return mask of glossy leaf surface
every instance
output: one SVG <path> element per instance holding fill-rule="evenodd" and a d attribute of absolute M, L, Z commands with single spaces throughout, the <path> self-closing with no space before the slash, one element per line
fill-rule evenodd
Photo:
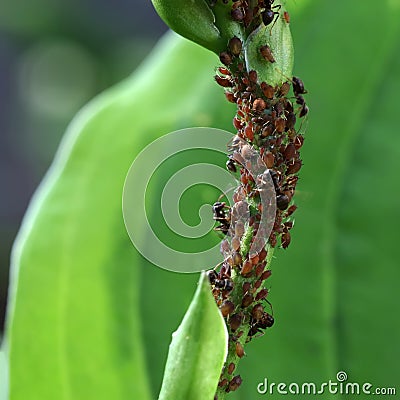
<path fill-rule="evenodd" d="M 160 393 L 159 400 L 167 400 L 171 399 L 182 400 L 190 399 L 195 400 L 213 400 L 227 352 L 228 342 L 228 333 L 224 321 L 212 295 L 207 275 L 203 272 L 196 293 L 184 318 L 177 331 L 173 333 L 166 364 L 162 387 Z"/>

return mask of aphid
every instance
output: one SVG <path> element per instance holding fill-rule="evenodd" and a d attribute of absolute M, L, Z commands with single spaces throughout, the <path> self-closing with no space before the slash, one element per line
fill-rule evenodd
<path fill-rule="evenodd" d="M 229 383 L 229 385 L 227 389 L 228 392 L 237 390 L 242 383 L 242 379 L 239 374 L 233 378 L 232 379 Z"/>
<path fill-rule="evenodd" d="M 234 21 L 240 22 L 244 20 L 245 15 L 242 10 L 241 8 L 236 8 L 231 11 L 231 16 Z"/>
<path fill-rule="evenodd" d="M 266 109 L 267 106 L 265 101 L 261 98 L 257 98 L 253 103 L 253 107 L 252 105 L 253 110 L 258 111 L 256 112 L 261 112 Z"/>
<path fill-rule="evenodd" d="M 233 312 L 235 307 L 233 303 L 231 301 L 227 300 L 226 300 L 221 304 L 220 308 L 221 314 L 224 316 L 222 317 L 226 317 Z"/>
<path fill-rule="evenodd" d="M 229 324 L 232 331 L 235 332 L 240 326 L 242 322 L 243 318 L 241 314 L 235 314 L 229 317 Z"/>
<path fill-rule="evenodd" d="M 240 39 L 236 37 L 234 37 L 229 41 L 228 46 L 228 47 L 233 56 L 239 56 L 242 50 L 242 43 Z"/>
<path fill-rule="evenodd" d="M 271 63 L 273 63 L 276 61 L 272 53 L 271 48 L 267 45 L 265 45 L 260 48 L 260 52 L 263 58 Z"/>
<path fill-rule="evenodd" d="M 217 83 L 221 86 L 225 88 L 228 88 L 233 86 L 233 82 L 230 79 L 222 77 L 218 75 L 215 75 L 214 78 Z"/>
<path fill-rule="evenodd" d="M 245 354 L 243 346 L 238 342 L 237 341 L 235 346 L 236 354 L 239 358 L 242 358 Z"/>
<path fill-rule="evenodd" d="M 245 308 L 251 305 L 254 300 L 253 296 L 249 293 L 245 295 L 242 300 L 242 305 L 241 303 L 242 308 Z"/>
<path fill-rule="evenodd" d="M 283 14 L 283 17 L 287 24 L 288 23 L 289 25 L 290 21 L 290 16 L 288 12 L 286 10 Z"/>
<path fill-rule="evenodd" d="M 234 363 L 230 363 L 228 366 L 228 370 L 227 370 L 230 375 L 234 372 L 235 368 L 236 367 Z"/>
<path fill-rule="evenodd" d="M 220 60 L 224 65 L 229 66 L 231 63 L 232 65 L 232 56 L 226 51 L 222 52 L 221 52 L 219 56 Z"/>

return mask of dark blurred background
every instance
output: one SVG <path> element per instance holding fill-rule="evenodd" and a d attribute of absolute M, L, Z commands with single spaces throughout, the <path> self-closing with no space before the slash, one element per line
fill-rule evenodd
<path fill-rule="evenodd" d="M 3 330 L 7 291 L 9 263 L 11 248 L 30 198 L 49 166 L 62 136 L 72 117 L 85 103 L 101 91 L 128 76 L 148 53 L 166 28 L 155 12 L 149 0 L 54 0 L 1 0 L 0 15 L 0 195 L 0 338 Z"/>

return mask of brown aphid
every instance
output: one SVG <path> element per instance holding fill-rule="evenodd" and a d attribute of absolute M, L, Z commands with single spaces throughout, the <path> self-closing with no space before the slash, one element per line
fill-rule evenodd
<path fill-rule="evenodd" d="M 262 300 L 267 297 L 268 293 L 268 290 L 266 289 L 262 289 L 261 291 L 257 293 L 255 300 L 258 301 Z"/>
<path fill-rule="evenodd" d="M 233 372 L 234 372 L 235 368 L 236 367 L 234 363 L 230 363 L 228 366 L 227 371 L 230 376 Z"/>
<path fill-rule="evenodd" d="M 242 316 L 239 314 L 234 314 L 229 317 L 229 324 L 232 331 L 233 332 L 235 332 L 240 326 L 242 322 Z"/>
<path fill-rule="evenodd" d="M 243 346 L 239 343 L 241 342 L 236 342 L 235 346 L 236 354 L 239 358 L 242 358 L 245 354 Z"/>
<path fill-rule="evenodd" d="M 290 16 L 288 12 L 286 11 L 284 11 L 283 16 L 283 17 L 285 21 L 285 22 L 289 24 L 290 22 Z"/>
<path fill-rule="evenodd" d="M 243 297 L 242 302 L 241 304 L 242 308 L 246 308 L 252 304 L 254 300 L 253 296 L 252 295 L 248 293 Z"/>
<path fill-rule="evenodd" d="M 243 21 L 245 16 L 241 8 L 236 8 L 231 11 L 231 16 L 233 20 L 237 22 L 241 22 Z"/>
<path fill-rule="evenodd" d="M 274 98 L 275 90 L 273 86 L 269 85 L 266 82 L 262 82 L 261 85 L 260 85 L 264 95 L 269 99 L 273 99 Z"/>
<path fill-rule="evenodd" d="M 265 266 L 264 263 L 260 263 L 262 264 L 258 264 L 255 270 L 255 273 L 257 277 L 261 276 L 261 275 L 263 271 Z"/>
<path fill-rule="evenodd" d="M 278 133 L 281 133 L 285 131 L 286 124 L 286 120 L 283 118 L 279 118 L 275 120 L 275 128 Z"/>
<path fill-rule="evenodd" d="M 264 306 L 263 308 L 262 304 L 259 303 L 255 305 L 252 310 L 252 316 L 255 321 L 256 319 L 256 321 L 261 319 L 263 315 L 264 311 Z"/>
<path fill-rule="evenodd" d="M 297 150 L 301 148 L 303 146 L 304 140 L 304 136 L 300 135 L 297 135 L 294 140 L 294 145 Z"/>
<path fill-rule="evenodd" d="M 282 247 L 285 249 L 288 247 L 291 241 L 291 236 L 289 232 L 284 232 L 282 236 L 281 243 Z"/>
<path fill-rule="evenodd" d="M 241 275 L 243 276 L 247 276 L 248 275 L 252 272 L 253 268 L 253 266 L 250 260 L 246 260 L 243 265 L 243 267 L 241 271 Z"/>
<path fill-rule="evenodd" d="M 240 247 L 240 239 L 236 236 L 232 238 L 232 243 L 231 241 L 232 247 L 237 253 L 239 251 Z"/>
<path fill-rule="evenodd" d="M 275 130 L 275 127 L 271 124 L 267 124 L 263 129 L 261 133 L 261 136 L 265 138 L 266 137 L 271 136 Z"/>
<path fill-rule="evenodd" d="M 253 266 L 257 265 L 259 261 L 259 257 L 258 254 L 254 254 L 256 255 L 252 255 L 250 258 L 250 262 L 251 261 Z"/>
<path fill-rule="evenodd" d="M 289 143 L 284 150 L 283 155 L 284 156 L 286 160 L 290 160 L 294 158 L 295 157 L 297 153 L 295 145 L 293 143 Z"/>
<path fill-rule="evenodd" d="M 242 237 L 245 231 L 244 223 L 241 221 L 237 221 L 235 224 L 235 236 L 240 237 L 238 238 Z"/>
<path fill-rule="evenodd" d="M 250 290 L 251 286 L 250 282 L 245 282 L 242 287 L 243 291 L 243 295 L 247 294 Z"/>
<path fill-rule="evenodd" d="M 263 58 L 271 63 L 273 63 L 276 61 L 272 53 L 271 48 L 267 45 L 265 45 L 260 48 L 260 52 Z"/>
<path fill-rule="evenodd" d="M 223 387 L 227 385 L 228 384 L 228 380 L 225 378 L 221 380 L 220 380 L 218 384 L 219 387 Z"/>
<path fill-rule="evenodd" d="M 284 82 L 279 89 L 279 93 L 281 96 L 285 96 L 289 93 L 290 87 L 290 83 L 286 82 Z"/>
<path fill-rule="evenodd" d="M 233 125 L 238 131 L 243 128 L 243 123 L 239 118 L 235 117 L 234 116 L 232 123 L 233 121 Z"/>
<path fill-rule="evenodd" d="M 249 80 L 253 83 L 257 83 L 258 77 L 257 72 L 255 70 L 251 70 L 249 73 Z"/>
<path fill-rule="evenodd" d="M 226 390 L 227 392 L 234 391 L 238 389 L 242 383 L 242 379 L 239 374 L 238 376 L 237 374 L 229 383 L 229 385 L 227 389 Z"/>
<path fill-rule="evenodd" d="M 255 291 L 261 287 L 263 281 L 261 279 L 257 280 L 254 284 L 254 291 Z"/>
<path fill-rule="evenodd" d="M 231 87 L 233 86 L 233 82 L 229 79 L 228 78 L 224 78 L 218 75 L 215 75 L 214 78 L 217 83 L 221 86 L 225 88 Z"/>
<path fill-rule="evenodd" d="M 252 108 L 254 108 L 252 109 L 258 112 L 261 112 L 265 110 L 267 106 L 266 102 L 261 98 L 256 98 L 258 99 L 254 100 Z"/>
<path fill-rule="evenodd" d="M 296 210 L 297 209 L 297 205 L 294 204 L 290 206 L 286 212 L 286 215 L 284 216 L 288 217 L 292 215 Z"/>
<path fill-rule="evenodd" d="M 252 125 L 247 125 L 245 128 L 245 132 L 244 132 L 246 137 L 251 141 L 255 140 L 254 139 L 254 133 Z"/>
<path fill-rule="evenodd" d="M 233 93 L 228 91 L 225 91 L 225 96 L 228 101 L 232 103 L 236 103 L 236 99 Z"/>
<path fill-rule="evenodd" d="M 232 259 L 233 263 L 233 266 L 238 266 L 242 264 L 242 257 L 240 253 L 239 252 L 235 252 L 233 255 Z"/>
<path fill-rule="evenodd" d="M 286 172 L 288 173 L 286 174 L 294 174 L 298 172 L 301 169 L 302 163 L 300 160 L 295 160 L 293 163 L 289 164 Z"/>
<path fill-rule="evenodd" d="M 219 58 L 222 64 L 228 66 L 232 64 L 232 56 L 226 51 L 219 53 Z"/>
<path fill-rule="evenodd" d="M 262 273 L 264 274 L 262 274 L 260 279 L 264 281 L 264 280 L 268 279 L 271 275 L 272 274 L 271 270 L 267 270 Z"/>
<path fill-rule="evenodd" d="M 247 7 L 244 19 L 244 24 L 247 26 L 249 26 L 253 19 L 253 9 Z"/>
<path fill-rule="evenodd" d="M 233 56 L 239 56 L 242 50 L 242 43 L 240 39 L 236 37 L 234 37 L 229 41 L 228 46 L 228 47 Z"/>
<path fill-rule="evenodd" d="M 289 131 L 289 129 L 293 129 L 296 123 L 296 115 L 292 112 L 290 112 L 286 117 L 286 127 Z"/>
<path fill-rule="evenodd" d="M 221 304 L 220 308 L 221 314 L 224 316 L 222 317 L 226 317 L 231 314 L 234 310 L 234 305 L 231 301 L 227 300 L 226 300 Z"/>
<path fill-rule="evenodd" d="M 263 262 L 266 258 L 267 254 L 267 250 L 263 247 L 261 251 L 259 253 L 259 262 Z"/>

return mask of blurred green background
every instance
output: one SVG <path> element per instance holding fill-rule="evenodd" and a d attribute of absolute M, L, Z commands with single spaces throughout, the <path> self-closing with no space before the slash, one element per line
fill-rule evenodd
<path fill-rule="evenodd" d="M 295 72 L 305 80 L 310 108 L 297 201 L 299 208 L 290 249 L 277 252 L 270 284 L 276 324 L 265 336 L 249 344 L 239 370 L 244 379 L 243 387 L 231 399 L 261 399 L 255 388 L 266 377 L 273 382 L 322 382 L 335 379 L 337 371 L 346 371 L 350 382 L 370 382 L 376 387 L 393 387 L 399 383 L 400 335 L 398 284 L 400 279 L 398 233 L 400 182 L 397 176 L 400 154 L 397 111 L 400 86 L 400 1 L 291 1 L 290 6 L 296 54 Z M 173 274 L 150 266 L 134 251 L 125 233 L 121 215 L 121 190 L 125 174 L 136 153 L 158 136 L 175 129 L 199 125 L 230 129 L 233 110 L 211 78 L 218 59 L 212 54 L 171 35 L 157 47 L 149 60 L 130 78 L 94 100 L 73 123 L 62 151 L 53 173 L 31 211 L 35 224 L 28 238 L 24 232 L 15 313 L 10 331 L 12 368 L 12 400 L 68 398 L 87 399 L 155 398 L 160 386 L 170 335 L 179 323 L 194 292 L 197 277 Z M 28 12 L 26 4 L 10 3 L 1 10 L 4 48 L 11 49 L 1 60 L 9 66 L 1 118 L 4 132 L 1 162 L 12 156 L 5 174 L 2 198 L 10 206 L 2 207 L 9 244 L 16 230 L 20 218 L 30 193 L 51 160 L 60 136 L 72 114 L 97 92 L 128 75 L 164 29 L 148 3 L 121 3 L 121 11 L 101 3 L 64 3 L 39 3 Z M 49 35 L 52 43 L 60 35 L 69 45 L 56 52 L 42 50 L 41 38 L 47 42 Z M 9 246 L 2 243 L 6 270 Z M 181 163 L 163 170 L 162 180 Z M 188 196 L 189 204 L 201 197 L 194 192 Z M 42 57 L 50 57 L 50 65 L 43 69 Z M 158 203 L 152 203 L 153 215 L 157 216 Z M 318 398 L 352 398 L 326 395 Z M 144 7 L 149 14 L 137 14 Z M 183 162 L 193 162 L 193 156 Z"/>
<path fill-rule="evenodd" d="M 129 75 L 143 59 L 166 29 L 149 1 L 118 0 L 111 3 L 105 0 L 98 1 L 90 0 L 76 1 L 54 0 L 2 0 L 0 7 L 0 183 L 1 191 L 0 210 L 0 332 L 3 327 L 11 246 L 30 198 L 49 166 L 66 127 L 76 112 L 94 96 Z"/>

